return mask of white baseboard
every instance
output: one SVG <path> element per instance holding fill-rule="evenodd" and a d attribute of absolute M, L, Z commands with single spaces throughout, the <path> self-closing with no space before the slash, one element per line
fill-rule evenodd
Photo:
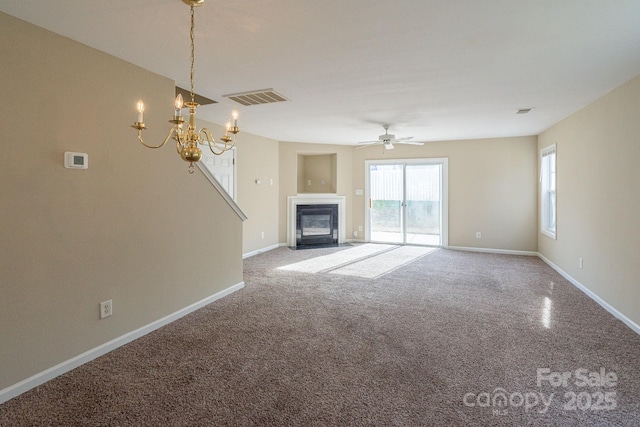
<path fill-rule="evenodd" d="M 534 256 L 538 256 L 538 253 L 534 251 L 505 250 L 503 249 L 480 248 L 472 247 L 447 246 L 445 249 L 476 252 L 489 253 L 502 254 L 515 255 Z"/>
<path fill-rule="evenodd" d="M 615 317 L 624 323 L 635 332 L 640 335 L 640 326 L 627 317 L 609 304 L 592 291 L 571 276 L 540 253 L 537 253 L 538 257 L 584 293 Z"/>
<path fill-rule="evenodd" d="M 243 254 L 243 259 L 245 259 L 259 254 L 265 252 L 275 249 L 276 249 L 281 246 L 283 246 L 283 244 L 276 244 L 260 249 Z"/>
<path fill-rule="evenodd" d="M 241 289 L 244 287 L 244 281 L 239 283 L 175 312 L 140 328 L 130 332 L 61 363 L 4 389 L 0 391 L 0 404 L 18 396 L 23 393 L 71 370 L 147 334 L 176 320 L 223 297 Z"/>

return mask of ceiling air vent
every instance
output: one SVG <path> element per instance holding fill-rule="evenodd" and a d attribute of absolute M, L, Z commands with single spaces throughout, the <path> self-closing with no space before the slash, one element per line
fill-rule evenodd
<path fill-rule="evenodd" d="M 194 94 L 194 98 L 195 102 L 202 106 L 205 105 L 214 104 L 218 102 L 216 101 L 197 94 Z M 185 103 L 186 102 L 189 102 L 191 99 L 190 91 L 176 86 L 175 89 L 176 96 L 181 93 Z"/>
<path fill-rule="evenodd" d="M 222 95 L 225 97 L 239 103 L 244 106 L 247 106 L 280 102 L 287 101 L 286 98 L 271 89 L 262 89 L 264 90 L 259 90 L 239 93 L 226 95 Z"/>

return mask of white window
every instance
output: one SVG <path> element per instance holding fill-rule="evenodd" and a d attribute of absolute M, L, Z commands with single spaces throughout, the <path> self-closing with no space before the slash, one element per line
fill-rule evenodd
<path fill-rule="evenodd" d="M 555 144 L 546 148 L 541 151 L 541 172 L 540 176 L 541 202 L 541 232 L 549 237 L 556 238 L 556 146 Z"/>

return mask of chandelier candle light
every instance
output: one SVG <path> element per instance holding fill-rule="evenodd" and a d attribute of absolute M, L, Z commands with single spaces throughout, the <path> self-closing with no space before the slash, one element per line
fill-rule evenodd
<path fill-rule="evenodd" d="M 197 129 L 195 115 L 199 104 L 195 102 L 194 85 L 194 7 L 204 5 L 204 0 L 180 0 L 190 6 L 191 12 L 191 18 L 190 37 L 191 45 L 190 101 L 185 103 L 181 94 L 176 97 L 174 116 L 168 121 L 174 125 L 165 139 L 160 145 L 155 146 L 146 144 L 142 137 L 142 132 L 146 127 L 144 120 L 144 105 L 141 99 L 138 103 L 137 108 L 138 112 L 137 121 L 131 126 L 138 130 L 138 140 L 147 148 L 159 148 L 165 145 L 172 136 L 176 141 L 176 148 L 183 160 L 190 162 L 189 173 L 194 173 L 194 162 L 198 162 L 202 156 L 202 152 L 198 145 L 207 145 L 214 155 L 220 155 L 234 147 L 235 143 L 235 135 L 240 131 L 237 125 L 238 113 L 235 108 L 232 113 L 232 119 L 227 122 L 225 135 L 217 142 L 208 128 Z M 187 107 L 189 111 L 189 122 L 184 129 L 185 120 L 182 115 L 182 107 Z"/>

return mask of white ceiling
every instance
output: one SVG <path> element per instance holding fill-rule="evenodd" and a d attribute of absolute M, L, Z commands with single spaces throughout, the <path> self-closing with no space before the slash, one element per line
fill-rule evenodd
<path fill-rule="evenodd" d="M 640 0 L 321 0 L 206 0 L 205 6 L 196 9 L 196 91 L 221 103 L 199 108 L 198 116 L 220 124 L 225 122 L 234 103 L 221 97 L 226 94 L 271 88 L 291 100 L 287 102 L 239 108 L 241 130 L 283 141 L 353 144 L 358 141 L 376 139 L 385 124 L 391 124 L 390 133 L 425 141 L 528 135 L 537 134 L 640 73 Z M 77 0 L 0 0 L 0 10 L 175 80 L 178 86 L 189 88 L 189 8 L 180 0 L 119 0 L 99 1 Z M 534 107 L 530 114 L 516 115 L 517 109 Z"/>

